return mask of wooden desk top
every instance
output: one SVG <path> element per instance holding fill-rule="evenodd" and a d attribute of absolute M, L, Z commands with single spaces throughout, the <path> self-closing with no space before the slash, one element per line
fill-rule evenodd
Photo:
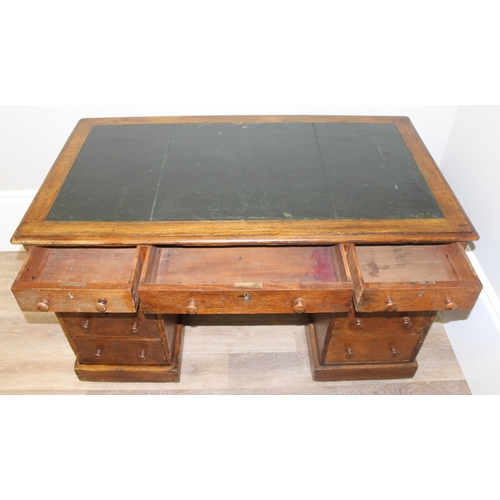
<path fill-rule="evenodd" d="M 47 245 L 109 245 L 166 244 L 174 245 L 277 244 L 387 243 L 465 241 L 477 239 L 477 234 L 409 120 L 404 117 L 278 117 L 191 117 L 83 119 L 76 126 L 12 239 L 12 243 Z"/>

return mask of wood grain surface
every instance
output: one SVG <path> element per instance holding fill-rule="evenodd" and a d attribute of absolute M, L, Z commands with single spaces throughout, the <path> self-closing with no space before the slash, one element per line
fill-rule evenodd
<path fill-rule="evenodd" d="M 190 317 L 185 329 L 181 378 L 180 383 L 100 383 L 79 381 L 74 371 L 75 358 L 54 313 L 22 312 L 9 289 L 24 261 L 24 252 L 0 252 L 0 394 L 249 394 L 434 394 L 470 394 L 469 388 L 439 318 L 434 324 L 418 356 L 419 369 L 413 379 L 376 381 L 328 382 L 313 382 L 308 357 L 304 318 L 298 315 L 200 316 Z"/>

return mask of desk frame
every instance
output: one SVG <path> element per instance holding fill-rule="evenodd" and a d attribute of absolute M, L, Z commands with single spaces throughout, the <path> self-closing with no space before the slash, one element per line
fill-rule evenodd
<path fill-rule="evenodd" d="M 465 247 L 466 243 L 478 239 L 477 233 L 408 118 L 399 117 L 292 116 L 222 116 L 218 117 L 165 117 L 82 119 L 73 131 L 12 238 L 12 243 L 24 245 L 28 249 L 32 246 L 81 248 L 158 246 L 215 247 L 317 245 L 373 245 L 442 244 L 456 242 Z M 94 126 L 138 124 L 188 124 L 220 123 L 243 124 L 284 122 L 334 122 L 388 124 L 396 126 L 440 208 L 444 217 L 431 219 L 354 220 L 254 220 L 206 221 L 87 222 L 81 221 L 51 222 L 46 217 L 86 139 Z M 344 312 L 352 321 L 348 325 L 339 312 L 329 311 L 308 316 L 308 341 L 313 378 L 317 380 L 400 378 L 412 377 L 417 369 L 416 356 L 435 316 L 436 311 L 425 311 L 427 320 L 419 320 L 411 346 L 403 346 L 407 351 L 404 361 L 399 363 L 385 363 L 383 359 L 372 359 L 369 352 L 364 363 L 333 362 L 339 338 L 359 323 L 355 303 Z M 105 381 L 143 381 L 172 382 L 179 381 L 182 352 L 182 319 L 165 310 L 163 314 L 147 319 L 156 327 L 164 349 L 165 362 L 164 366 L 140 366 L 123 363 L 103 365 L 82 361 L 82 350 L 78 334 L 60 311 L 56 311 L 67 337 L 77 356 L 75 371 L 82 380 Z M 379 318 L 364 316 L 365 334 L 374 341 L 387 338 L 380 335 Z M 387 331 L 392 335 L 405 324 L 412 323 L 405 314 L 393 322 L 393 313 L 387 310 L 383 314 L 390 325 Z M 81 324 L 89 319 L 82 313 L 75 319 Z M 480 286 L 479 282 L 471 284 L 474 293 L 479 293 Z M 349 358 L 351 348 L 342 344 Z M 19 285 L 17 281 L 13 288 L 15 294 Z"/>

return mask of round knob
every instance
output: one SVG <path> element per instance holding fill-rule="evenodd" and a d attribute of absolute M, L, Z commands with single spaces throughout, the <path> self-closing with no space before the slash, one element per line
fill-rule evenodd
<path fill-rule="evenodd" d="M 130 330 L 132 334 L 136 334 L 139 333 L 139 326 L 137 322 L 134 322 L 132 325 L 131 330 Z"/>
<path fill-rule="evenodd" d="M 346 351 L 346 358 L 349 359 L 353 358 L 354 356 L 354 355 L 351 348 L 347 348 Z"/>
<path fill-rule="evenodd" d="M 142 350 L 139 355 L 138 357 L 139 361 L 144 362 L 146 361 L 146 355 L 145 350 Z"/>
<path fill-rule="evenodd" d="M 396 311 L 398 307 L 397 305 L 391 297 L 388 297 L 385 301 L 386 306 L 385 309 L 386 312 L 392 312 Z"/>
<path fill-rule="evenodd" d="M 40 302 L 36 305 L 38 311 L 42 312 L 46 312 L 49 310 L 48 299 L 44 298 L 40 300 Z"/>
<path fill-rule="evenodd" d="M 198 306 L 197 302 L 193 299 L 191 300 L 190 300 L 186 308 L 186 313 L 192 315 L 194 315 L 198 313 Z"/>
<path fill-rule="evenodd" d="M 301 299 L 299 298 L 295 300 L 293 308 L 295 312 L 296 313 L 300 314 L 305 312 L 306 311 L 306 307 L 305 302 Z"/>
<path fill-rule="evenodd" d="M 395 347 L 391 347 L 391 357 L 396 357 L 400 354 L 399 353 Z"/>
<path fill-rule="evenodd" d="M 89 333 L 90 331 L 90 322 L 87 318 L 81 325 L 81 331 L 84 333 Z"/>
<path fill-rule="evenodd" d="M 457 309 L 458 305 L 457 303 L 452 300 L 452 298 L 448 297 L 446 297 L 445 302 L 445 310 L 447 310 L 449 311 Z"/>
<path fill-rule="evenodd" d="M 102 350 L 100 349 L 96 349 L 96 350 L 93 356 L 95 359 L 100 360 L 102 357 Z"/>
<path fill-rule="evenodd" d="M 364 325 L 361 319 L 357 318 L 354 321 L 354 328 L 357 330 L 362 330 L 364 327 Z"/>
<path fill-rule="evenodd" d="M 106 312 L 107 308 L 106 303 L 107 305 L 107 300 L 104 298 L 99 298 L 96 303 L 95 308 L 98 312 Z"/>
<path fill-rule="evenodd" d="M 404 316 L 401 321 L 402 322 L 402 326 L 404 329 L 408 329 L 412 327 L 412 323 L 410 319 L 411 318 Z"/>

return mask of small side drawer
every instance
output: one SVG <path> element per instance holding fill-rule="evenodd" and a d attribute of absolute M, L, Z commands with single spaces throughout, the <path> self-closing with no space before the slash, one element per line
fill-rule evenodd
<path fill-rule="evenodd" d="M 415 356 L 414 354 L 422 335 L 408 333 L 403 334 L 346 335 L 339 335 L 332 337 L 327 356 L 326 363 L 362 363 L 377 362 L 381 363 L 394 362 L 405 362 L 412 361 Z"/>
<path fill-rule="evenodd" d="M 141 306 L 147 313 L 200 314 L 314 313 L 348 311 L 352 301 L 352 284 L 347 269 L 346 257 L 339 245 L 332 247 L 263 247 L 186 248 L 149 247 L 140 287 Z"/>
<path fill-rule="evenodd" d="M 128 248 L 64 248 L 30 247 L 24 263 L 11 289 L 23 311 L 55 312 L 135 312 L 138 304 L 138 288 L 146 247 Z"/>
<path fill-rule="evenodd" d="M 106 314 L 92 313 L 83 314 L 75 313 L 57 313 L 57 317 L 67 335 L 76 338 L 91 338 L 97 336 L 115 337 L 136 338 L 160 338 L 160 332 L 158 324 L 158 320 L 155 315 L 145 315 L 140 311 L 134 314 L 114 314 L 110 315 Z"/>
<path fill-rule="evenodd" d="M 434 320 L 435 314 L 429 311 L 384 313 L 386 312 L 363 313 L 357 312 L 351 309 L 348 313 L 340 313 L 335 316 L 335 320 L 333 328 L 333 333 L 342 335 L 349 334 L 364 334 L 377 335 L 383 333 L 399 334 L 418 333 L 418 334 L 427 333 Z"/>
<path fill-rule="evenodd" d="M 71 343 L 75 351 L 78 362 L 90 364 L 119 365 L 166 365 L 167 362 L 163 346 L 160 340 L 142 340 L 108 339 L 103 338 L 95 339 L 90 339 L 74 338 Z"/>
<path fill-rule="evenodd" d="M 432 311 L 462 309 L 469 310 L 473 307 L 480 293 L 482 286 L 465 254 L 463 247 L 458 243 L 436 245 L 408 245 L 362 246 L 347 245 L 348 260 L 354 286 L 354 303 L 357 311 L 370 312 L 384 311 L 388 312 L 401 311 Z"/>

